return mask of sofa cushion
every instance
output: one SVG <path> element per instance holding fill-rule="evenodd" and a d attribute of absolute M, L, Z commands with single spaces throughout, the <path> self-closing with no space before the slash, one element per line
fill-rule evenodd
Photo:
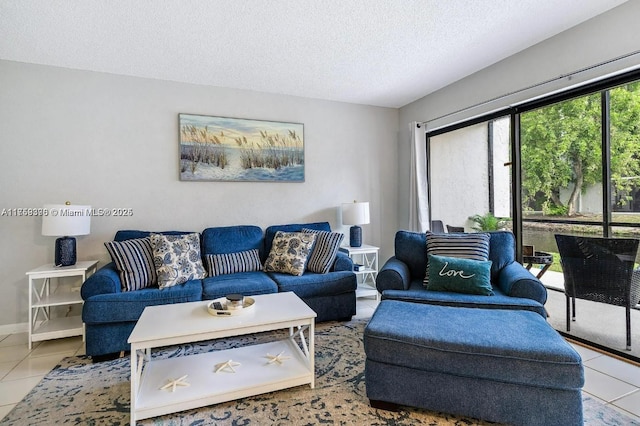
<path fill-rule="evenodd" d="M 277 283 L 278 291 L 281 292 L 292 291 L 299 297 L 304 299 L 322 296 L 329 296 L 352 292 L 355 292 L 357 285 L 356 277 L 351 271 L 343 271 L 341 272 L 333 272 L 329 274 L 320 274 L 308 272 L 301 276 L 293 276 L 288 274 L 271 272 L 267 274 Z"/>
<path fill-rule="evenodd" d="M 89 324 L 122 323 L 138 320 L 145 307 L 151 306 L 198 301 L 202 300 L 202 285 L 201 280 L 193 280 L 161 290 L 155 286 L 131 292 L 97 294 L 86 299 L 83 306 L 82 315 L 83 322 Z"/>
<path fill-rule="evenodd" d="M 307 233 L 312 233 L 316 235 L 316 239 L 311 252 L 307 265 L 307 269 L 310 271 L 323 274 L 329 272 L 330 269 L 334 262 L 341 243 L 344 237 L 342 233 L 314 230 L 303 227 L 302 232 Z"/>
<path fill-rule="evenodd" d="M 210 254 L 206 255 L 206 260 L 208 275 L 211 276 L 215 276 L 227 274 L 232 274 L 240 272 L 249 272 L 262 270 L 262 265 L 260 261 L 259 253 L 258 249 L 252 249 L 246 251 L 223 254 Z"/>
<path fill-rule="evenodd" d="M 382 294 L 382 300 L 398 300 L 408 302 L 458 307 L 470 307 L 490 309 L 527 310 L 538 313 L 541 316 L 546 319 L 547 315 L 543 304 L 535 300 L 521 297 L 512 297 L 506 294 L 498 286 L 493 286 L 493 296 L 489 297 L 480 295 L 437 291 L 426 291 L 421 280 L 412 280 L 408 289 L 392 289 L 384 290 Z"/>
<path fill-rule="evenodd" d="M 184 235 L 194 233 L 191 231 L 166 231 L 156 232 L 137 230 L 119 230 L 114 237 L 114 241 L 123 241 L 132 239 L 149 237 L 152 233 L 166 235 Z"/>
<path fill-rule="evenodd" d="M 467 234 L 463 233 L 449 234 L 438 234 L 427 232 L 426 238 L 427 252 L 427 256 L 430 254 L 435 255 L 483 261 L 487 260 L 489 256 L 489 241 L 490 237 L 488 233 L 475 233 Z M 428 286 L 430 277 L 429 270 L 430 268 L 428 260 L 424 280 L 424 285 Z"/>
<path fill-rule="evenodd" d="M 157 275 L 153 261 L 153 251 L 151 245 L 150 239 L 148 237 L 119 241 L 112 241 L 103 243 L 107 250 L 118 271 L 121 283 L 121 289 L 124 291 L 132 291 L 152 286 L 157 284 Z"/>
<path fill-rule="evenodd" d="M 202 233 L 202 252 L 203 256 L 211 254 L 222 254 L 235 253 L 255 249 L 259 251 L 261 260 L 264 260 L 263 253 L 264 249 L 263 240 L 263 232 L 260 227 L 251 225 L 237 225 L 239 226 L 215 227 L 206 228 Z"/>
<path fill-rule="evenodd" d="M 226 296 L 229 294 L 241 294 L 247 296 L 262 294 L 274 293 L 278 292 L 278 288 L 276 284 L 265 272 L 260 271 L 258 272 L 242 272 L 233 274 L 208 277 L 202 280 L 203 300 L 210 300 Z"/>
<path fill-rule="evenodd" d="M 273 241 L 269 255 L 264 265 L 265 272 L 281 272 L 299 276 L 303 274 L 307 263 L 308 258 L 316 238 L 315 234 L 304 233 L 300 232 L 286 232 L 278 231 Z"/>
<path fill-rule="evenodd" d="M 491 267 L 492 261 L 479 261 L 461 258 L 449 257 L 428 254 L 429 271 L 430 275 L 427 289 L 431 291 L 450 291 L 459 293 L 474 294 L 489 296 L 493 294 L 490 278 Z"/>
<path fill-rule="evenodd" d="M 200 254 L 200 245 L 199 234 L 194 233 L 185 235 L 172 235 L 152 234 L 150 238 L 153 251 L 154 261 L 158 278 L 158 286 L 161 289 L 184 283 L 190 280 L 199 279 L 206 277 L 206 272 L 203 266 Z"/>

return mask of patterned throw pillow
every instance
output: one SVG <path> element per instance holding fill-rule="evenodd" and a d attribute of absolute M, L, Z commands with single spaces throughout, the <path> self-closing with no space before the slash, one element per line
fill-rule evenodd
<path fill-rule="evenodd" d="M 139 239 L 132 239 L 119 242 L 115 241 L 105 242 L 104 244 L 111 257 L 119 273 L 122 291 L 133 291 L 153 286 L 157 283 L 157 276 L 153 260 L 153 253 L 149 237 Z"/>
<path fill-rule="evenodd" d="M 260 261 L 258 248 L 246 251 L 223 254 L 212 254 L 206 255 L 207 264 L 209 276 L 215 276 L 243 272 L 262 271 L 262 265 Z"/>
<path fill-rule="evenodd" d="M 430 275 L 427 289 L 433 291 L 442 291 L 490 296 L 493 295 L 493 289 L 490 281 L 491 261 L 481 261 L 459 258 L 432 255 L 428 255 L 428 262 L 431 266 L 429 271 Z"/>
<path fill-rule="evenodd" d="M 427 232 L 427 255 L 435 255 L 483 261 L 488 260 L 490 235 L 487 233 L 467 233 L 445 234 L 438 234 Z M 426 272 L 423 283 L 427 287 L 429 283 L 429 262 L 427 262 Z"/>
<path fill-rule="evenodd" d="M 341 243 L 344 237 L 342 233 L 315 230 L 304 228 L 303 227 L 302 232 L 316 234 L 316 240 L 313 246 L 307 265 L 307 269 L 313 272 L 324 274 L 328 272 L 333 264 Z"/>
<path fill-rule="evenodd" d="M 316 234 L 299 232 L 288 232 L 278 231 L 275 235 L 269 255 L 264 266 L 264 270 L 268 272 L 279 272 L 299 276 L 303 274 L 305 269 L 308 258 L 316 238 Z"/>
<path fill-rule="evenodd" d="M 153 249 L 153 257 L 158 279 L 158 284 L 161 289 L 184 283 L 188 280 L 206 278 L 206 272 L 203 266 L 200 254 L 200 246 L 199 235 L 196 233 L 183 235 L 172 235 L 150 234 L 151 245 Z"/>

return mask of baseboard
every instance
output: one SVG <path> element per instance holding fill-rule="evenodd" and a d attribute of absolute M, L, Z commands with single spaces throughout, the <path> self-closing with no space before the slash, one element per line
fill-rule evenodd
<path fill-rule="evenodd" d="M 26 323 L 10 324 L 4 325 L 0 325 L 0 335 L 5 335 L 19 333 L 25 333 L 29 331 L 28 324 L 28 323 L 24 322 Z"/>

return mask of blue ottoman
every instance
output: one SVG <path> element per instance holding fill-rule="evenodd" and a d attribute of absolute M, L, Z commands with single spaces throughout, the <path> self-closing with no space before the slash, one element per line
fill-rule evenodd
<path fill-rule="evenodd" d="M 468 308 L 431 305 L 391 300 L 382 300 L 364 331 L 365 365 L 365 379 L 367 395 L 373 407 L 389 409 L 397 405 L 406 405 L 496 422 L 520 425 L 583 425 L 581 389 L 584 383 L 583 365 L 579 354 L 538 314 L 530 311 Z"/>

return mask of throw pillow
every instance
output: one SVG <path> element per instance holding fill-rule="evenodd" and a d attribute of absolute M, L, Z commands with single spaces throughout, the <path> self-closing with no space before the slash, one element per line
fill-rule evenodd
<path fill-rule="evenodd" d="M 199 235 L 195 233 L 182 235 L 173 235 L 151 234 L 150 237 L 155 267 L 158 277 L 158 284 L 161 289 L 185 283 L 187 280 L 206 278 L 206 272 L 203 266 L 200 254 L 200 246 Z"/>
<path fill-rule="evenodd" d="M 491 296 L 493 292 L 490 280 L 491 261 L 481 261 L 459 258 L 432 255 L 428 255 L 428 260 L 430 264 L 429 281 L 427 289 L 433 291 L 448 291 L 452 292 Z"/>
<path fill-rule="evenodd" d="M 473 233 L 439 234 L 427 232 L 427 256 L 430 254 L 435 255 L 483 261 L 488 260 L 490 235 L 487 233 Z M 429 262 L 427 262 L 426 272 L 423 283 L 427 287 L 430 277 L 429 271 L 430 269 Z"/>
<path fill-rule="evenodd" d="M 307 269 L 313 272 L 324 274 L 328 272 L 333 264 L 342 241 L 345 236 L 341 233 L 323 231 L 304 228 L 302 230 L 303 233 L 310 233 L 316 235 L 316 240 L 313 246 L 307 265 Z"/>
<path fill-rule="evenodd" d="M 299 232 L 288 232 L 278 231 L 275 235 L 269 255 L 264 266 L 264 270 L 268 272 L 279 272 L 299 276 L 303 274 L 305 269 L 308 258 L 316 238 L 316 234 Z"/>
<path fill-rule="evenodd" d="M 132 239 L 119 242 L 115 241 L 105 242 L 104 244 L 119 273 L 122 291 L 131 291 L 138 290 L 156 285 L 157 281 L 157 276 L 153 260 L 153 252 L 150 240 L 147 236 L 146 238 Z"/>
<path fill-rule="evenodd" d="M 260 261 L 258 248 L 246 251 L 221 254 L 212 254 L 206 255 L 209 276 L 215 276 L 243 272 L 262 271 L 262 265 Z"/>

